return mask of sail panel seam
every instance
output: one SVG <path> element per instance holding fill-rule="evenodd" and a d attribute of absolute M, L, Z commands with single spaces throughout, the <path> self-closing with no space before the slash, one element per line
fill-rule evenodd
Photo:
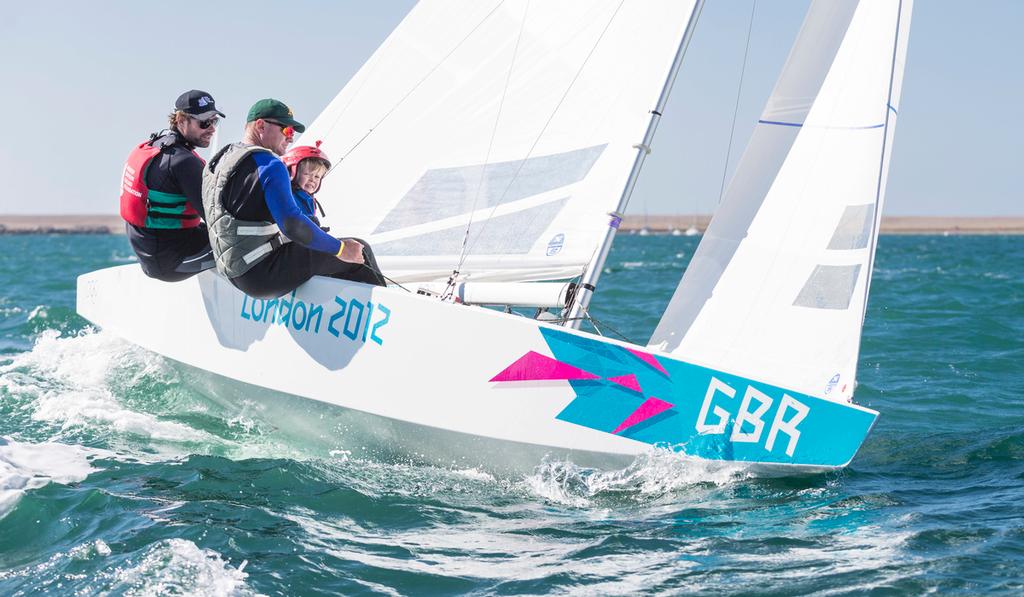
<path fill-rule="evenodd" d="M 885 126 L 885 122 L 871 125 L 855 126 L 821 125 L 809 125 L 805 123 L 797 123 L 781 121 L 775 121 L 759 119 L 758 124 L 794 127 L 797 128 L 811 128 L 833 130 L 866 130 L 882 128 Z"/>

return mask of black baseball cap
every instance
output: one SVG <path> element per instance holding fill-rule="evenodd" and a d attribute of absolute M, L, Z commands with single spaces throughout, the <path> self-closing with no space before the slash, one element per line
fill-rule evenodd
<path fill-rule="evenodd" d="M 247 122 L 252 122 L 258 119 L 271 119 L 282 124 L 294 127 L 297 132 L 302 133 L 305 131 L 305 126 L 301 123 L 294 119 L 292 110 L 284 103 L 278 100 L 269 98 L 257 101 L 249 110 L 247 118 Z"/>
<path fill-rule="evenodd" d="M 214 116 L 226 117 L 225 114 L 216 109 L 215 102 L 211 95 L 205 91 L 197 90 L 190 90 L 180 95 L 175 102 L 175 109 L 182 111 L 200 120 L 205 120 Z"/>

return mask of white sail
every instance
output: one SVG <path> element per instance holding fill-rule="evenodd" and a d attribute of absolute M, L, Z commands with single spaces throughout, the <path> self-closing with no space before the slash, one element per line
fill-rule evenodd
<path fill-rule="evenodd" d="M 581 274 L 608 232 L 609 212 L 616 208 L 663 85 L 695 5 L 695 0 L 531 2 L 527 0 L 429 0 L 419 3 L 304 134 L 302 143 L 318 139 L 337 165 L 324 182 L 320 195 L 334 233 L 368 239 L 389 276 L 402 280 L 445 280 L 466 253 L 460 272 L 464 279 L 502 281 L 557 279 Z"/>
<path fill-rule="evenodd" d="M 722 204 L 648 345 L 694 362 L 712 363 L 722 369 L 778 383 L 808 394 L 846 401 L 852 395 L 862 326 L 898 106 L 910 22 L 911 0 L 822 0 L 814 2 Z"/>

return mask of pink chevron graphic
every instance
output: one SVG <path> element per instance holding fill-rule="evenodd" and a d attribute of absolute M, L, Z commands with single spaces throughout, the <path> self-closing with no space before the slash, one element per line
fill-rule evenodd
<path fill-rule="evenodd" d="M 530 351 L 492 378 L 491 382 L 525 381 L 532 380 L 567 380 L 600 379 L 600 377 L 573 366 L 536 352 Z"/>
<path fill-rule="evenodd" d="M 641 387 L 635 374 L 630 373 L 625 375 L 607 378 L 611 382 L 616 383 L 622 386 L 639 393 L 643 393 Z"/>
<path fill-rule="evenodd" d="M 621 423 L 612 433 L 617 434 L 624 430 L 648 419 L 674 406 L 674 405 L 654 397 L 650 397 Z"/>
<path fill-rule="evenodd" d="M 667 376 L 670 376 L 666 369 L 662 366 L 655 356 L 648 353 L 646 353 L 633 349 L 627 348 L 628 351 L 638 358 L 642 360 Z"/>

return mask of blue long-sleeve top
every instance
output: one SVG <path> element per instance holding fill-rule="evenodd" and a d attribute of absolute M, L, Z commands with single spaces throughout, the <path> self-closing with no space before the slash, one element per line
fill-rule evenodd
<path fill-rule="evenodd" d="M 341 249 L 341 241 L 323 231 L 297 201 L 293 194 L 287 169 L 279 159 L 268 152 L 255 152 L 240 163 L 226 186 L 223 196 L 225 207 L 239 219 L 273 221 L 287 238 L 311 249 L 336 255 Z"/>
<path fill-rule="evenodd" d="M 310 218 L 313 222 L 319 226 L 319 220 L 316 215 L 316 202 L 313 196 L 301 189 L 293 185 L 291 189 L 295 198 L 297 204 L 304 214 Z"/>

